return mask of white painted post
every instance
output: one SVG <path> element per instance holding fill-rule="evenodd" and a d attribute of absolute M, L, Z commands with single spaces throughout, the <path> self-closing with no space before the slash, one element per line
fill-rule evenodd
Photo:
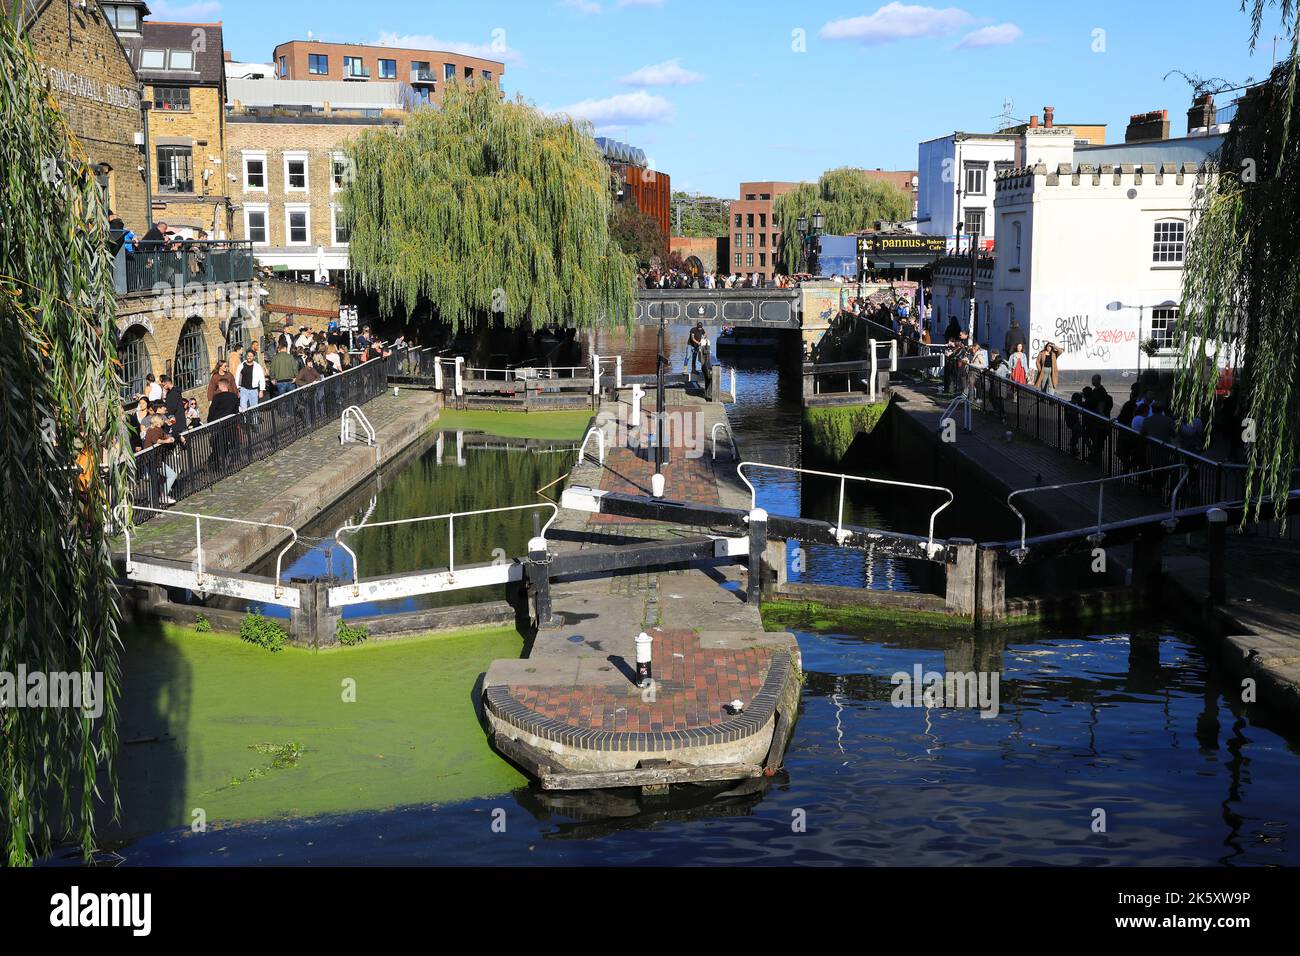
<path fill-rule="evenodd" d="M 439 358 L 435 358 L 434 367 L 435 390 L 439 392 L 443 391 L 443 381 L 442 360 Z"/>
<path fill-rule="evenodd" d="M 640 430 L 641 425 L 641 400 L 645 393 L 645 388 L 637 383 L 632 386 L 632 397 L 630 414 L 628 423 L 631 428 Z"/>
<path fill-rule="evenodd" d="M 655 473 L 652 477 L 652 496 L 656 498 L 662 498 L 664 494 L 666 482 L 665 476 L 659 473 Z"/>
<path fill-rule="evenodd" d="M 636 666 L 638 685 L 643 688 L 650 686 L 652 682 L 652 650 L 653 638 L 644 631 L 635 638 L 636 652 Z"/>
<path fill-rule="evenodd" d="M 898 372 L 898 341 L 895 339 L 891 339 L 890 342 L 891 349 L 890 362 L 890 372 Z"/>
<path fill-rule="evenodd" d="M 601 357 L 593 354 L 592 358 L 593 368 L 593 396 L 599 397 L 601 370 Z"/>
<path fill-rule="evenodd" d="M 464 393 L 463 384 L 463 372 L 465 360 L 463 356 L 457 356 L 455 359 L 455 395 L 460 398 Z"/>
<path fill-rule="evenodd" d="M 877 340 L 873 338 L 868 338 L 871 365 L 869 381 L 869 396 L 871 401 L 874 402 L 876 398 L 876 385 L 878 365 L 877 353 L 876 348 L 877 344 Z"/>
<path fill-rule="evenodd" d="M 623 373 L 623 360 L 621 355 L 615 357 L 616 365 L 615 369 L 616 383 L 616 389 L 622 389 L 623 385 L 622 377 Z"/>

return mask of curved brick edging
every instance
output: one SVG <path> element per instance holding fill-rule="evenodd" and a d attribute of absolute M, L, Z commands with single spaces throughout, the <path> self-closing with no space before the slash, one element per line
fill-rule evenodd
<path fill-rule="evenodd" d="M 484 691 L 485 708 L 499 720 L 521 731 L 546 741 L 579 750 L 603 752 L 666 752 L 679 749 L 740 742 L 760 732 L 773 718 L 777 703 L 791 674 L 791 657 L 787 651 L 776 651 L 771 655 L 769 668 L 763 684 L 743 712 L 714 725 L 680 731 L 648 732 L 609 731 L 579 728 L 538 714 L 515 699 L 505 684 L 488 686 Z"/>

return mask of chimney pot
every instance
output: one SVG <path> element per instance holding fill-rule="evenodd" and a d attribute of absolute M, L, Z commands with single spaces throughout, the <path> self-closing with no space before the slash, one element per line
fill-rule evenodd
<path fill-rule="evenodd" d="M 1054 127 L 1054 107 L 1050 106 L 1044 106 L 1044 118 L 1043 123 L 1045 127 L 1050 128 Z"/>
<path fill-rule="evenodd" d="M 1036 114 L 1031 116 L 1029 126 L 1034 129 L 1038 128 L 1039 124 L 1039 119 Z"/>

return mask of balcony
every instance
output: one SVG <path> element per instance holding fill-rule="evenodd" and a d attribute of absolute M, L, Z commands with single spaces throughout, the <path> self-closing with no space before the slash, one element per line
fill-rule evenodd
<path fill-rule="evenodd" d="M 343 80 L 367 80 L 371 78 L 371 73 L 370 69 L 362 64 L 354 64 L 345 65 Z"/>
<path fill-rule="evenodd" d="M 436 84 L 436 78 L 435 71 L 426 68 L 412 68 L 410 75 L 410 83 L 419 83 Z"/>
<path fill-rule="evenodd" d="M 171 291 L 218 283 L 247 282 L 253 279 L 254 259 L 251 241 L 220 240 L 222 241 L 184 242 L 181 248 L 128 253 L 119 249 L 114 266 L 116 292 L 120 295 L 154 292 L 160 285 Z"/>

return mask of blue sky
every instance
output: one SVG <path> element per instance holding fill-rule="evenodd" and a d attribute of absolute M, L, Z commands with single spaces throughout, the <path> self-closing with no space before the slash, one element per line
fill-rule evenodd
<path fill-rule="evenodd" d="M 1239 0 L 1191 0 L 1181 3 L 968 0 L 954 5 L 843 0 L 421 0 L 152 0 L 155 19 L 224 20 L 226 45 L 237 59 L 268 61 L 274 44 L 289 39 L 378 42 L 474 52 L 506 61 L 505 88 L 544 108 L 590 117 L 599 132 L 641 147 L 676 188 L 734 197 L 740 180 L 804 180 L 838 165 L 914 169 L 918 142 L 956 130 L 991 130 L 1007 99 L 1017 119 L 1054 105 L 1058 123 L 1108 122 L 1108 141 L 1120 140 L 1129 114 L 1167 107 L 1174 133 L 1184 132 L 1190 87 L 1170 69 L 1239 83 L 1266 75 L 1272 61 L 1274 34 L 1283 32 L 1274 13 L 1267 18 L 1257 53 L 1248 53 L 1249 17 L 1239 11 Z"/>

